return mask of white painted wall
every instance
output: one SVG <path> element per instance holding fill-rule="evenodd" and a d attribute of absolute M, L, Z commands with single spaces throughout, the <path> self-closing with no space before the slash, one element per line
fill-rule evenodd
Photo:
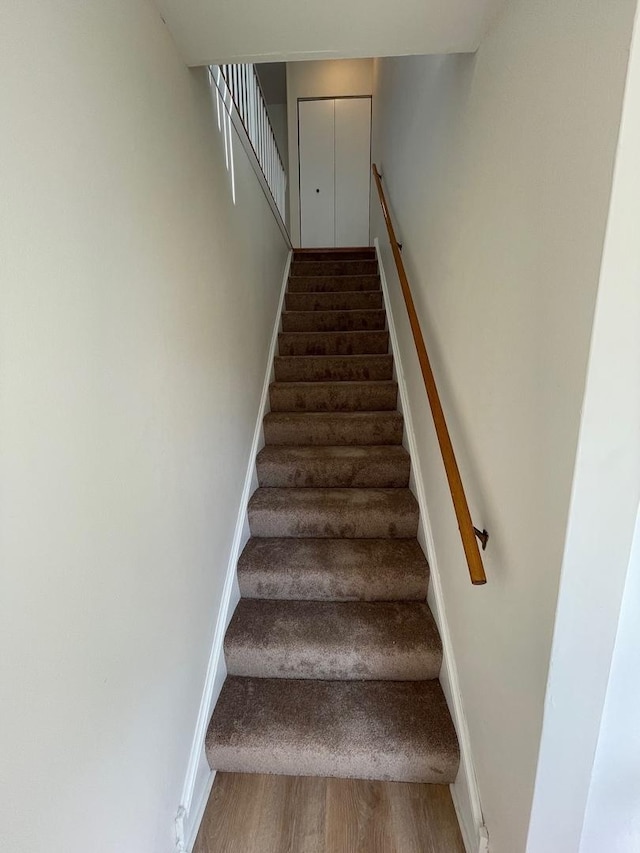
<path fill-rule="evenodd" d="M 442 584 L 484 813 L 493 853 L 520 853 L 524 850 L 533 792 L 552 634 L 591 333 L 634 7 L 632 0 L 605 7 L 596 1 L 543 0 L 533 6 L 524 0 L 511 0 L 475 56 L 409 58 L 377 61 L 374 94 L 374 155 L 384 176 L 418 310 L 476 524 L 492 534 L 485 557 L 488 585 L 471 587 L 407 320 L 399 323 L 400 340 Z M 386 269 L 393 267 L 376 198 L 371 232 L 384 238 Z M 396 317 L 403 317 L 398 289 L 391 287 Z"/>
<path fill-rule="evenodd" d="M 282 237 L 239 144 L 234 147 L 236 204 L 205 74 L 186 70 L 153 4 L 144 0 L 24 2 L 2 8 L 0 176 L 0 589 L 0 803 L 2 848 L 17 853 L 160 853 L 174 849 L 173 820 L 180 798 L 245 473 L 286 254 Z"/>
<path fill-rule="evenodd" d="M 182 56 L 189 66 L 225 62 L 263 62 L 399 55 L 417 53 L 444 53 L 475 50 L 495 12 L 505 0 L 397 0 L 393 3 L 364 0 L 325 0 L 321 3 L 302 3 L 297 0 L 237 0 L 233 3 L 216 3 L 206 0 L 155 0 L 175 39 Z"/>
<path fill-rule="evenodd" d="M 598 293 L 553 642 L 543 728 L 528 847 L 529 853 L 566 853 L 580 849 L 585 852 L 634 853 L 640 848 L 640 744 L 638 729 L 640 691 L 638 613 L 638 548 L 629 563 L 640 495 L 640 229 L 640 36 L 637 25 L 629 71 Z"/>
<path fill-rule="evenodd" d="M 368 59 L 338 61 L 333 60 L 287 63 L 287 95 L 289 143 L 288 147 L 290 183 L 289 181 L 290 235 L 294 246 L 300 246 L 299 162 L 298 133 L 298 98 L 320 98 L 352 96 L 371 96 L 373 89 L 373 61 Z"/>

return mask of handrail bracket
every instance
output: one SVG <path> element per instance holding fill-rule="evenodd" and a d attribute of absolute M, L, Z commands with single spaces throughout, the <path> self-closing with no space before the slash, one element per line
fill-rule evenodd
<path fill-rule="evenodd" d="M 487 544 L 489 539 L 489 535 L 488 531 L 484 528 L 481 532 L 477 527 L 474 526 L 474 532 L 479 541 L 481 542 L 482 550 L 486 550 Z"/>

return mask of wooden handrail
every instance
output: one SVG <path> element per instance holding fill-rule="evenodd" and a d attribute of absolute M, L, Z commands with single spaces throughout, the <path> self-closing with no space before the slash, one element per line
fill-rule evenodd
<path fill-rule="evenodd" d="M 434 423 L 465 554 L 472 583 L 476 585 L 486 584 L 486 577 L 476 536 L 483 544 L 483 550 L 488 539 L 488 532 L 475 529 L 472 521 L 461 478 L 420 326 L 405 269 L 381 181 L 381 176 L 375 164 L 371 165 L 378 192 L 405 303 Z"/>

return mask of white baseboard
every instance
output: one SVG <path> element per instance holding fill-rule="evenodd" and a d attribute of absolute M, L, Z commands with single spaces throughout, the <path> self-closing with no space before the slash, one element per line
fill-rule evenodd
<path fill-rule="evenodd" d="M 268 410 L 269 399 L 268 394 L 273 375 L 273 367 L 292 253 L 289 253 L 284 271 L 279 301 L 267 358 L 267 364 L 257 416 L 229 559 L 209 659 L 203 691 L 180 803 L 175 820 L 176 827 L 177 853 L 191 853 L 215 775 L 208 767 L 204 753 L 204 745 L 207 728 L 226 675 L 223 647 L 224 637 L 229 622 L 240 596 L 236 574 L 238 558 L 249 537 L 247 509 L 249 499 L 257 485 L 255 461 L 258 452 L 264 444 L 263 419 Z"/>
<path fill-rule="evenodd" d="M 184 807 L 180 806 L 175 820 L 177 848 L 175 853 L 190 853 L 193 849 L 217 772 L 209 770 L 204 784 L 195 788 L 199 791 L 199 795 L 192 803 L 189 815 L 185 812 Z"/>
<path fill-rule="evenodd" d="M 452 797 L 460 825 L 467 853 L 488 853 L 488 839 L 484 825 L 479 793 L 472 757 L 470 738 L 462 701 L 457 670 L 447 618 L 440 576 L 423 481 L 418 464 L 418 450 L 391 302 L 378 237 L 374 241 L 377 256 L 396 376 L 399 392 L 399 406 L 404 416 L 405 436 L 412 462 L 410 484 L 419 504 L 420 516 L 418 539 L 426 554 L 430 568 L 430 579 L 428 601 L 439 629 L 443 648 L 443 663 L 440 679 L 450 710 L 459 740 L 461 756 L 460 769 L 455 783 L 451 787 Z"/>

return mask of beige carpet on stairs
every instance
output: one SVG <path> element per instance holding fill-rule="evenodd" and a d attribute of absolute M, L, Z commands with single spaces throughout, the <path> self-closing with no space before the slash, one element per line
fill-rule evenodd
<path fill-rule="evenodd" d="M 265 445 L 256 460 L 259 487 L 250 499 L 248 511 L 251 536 L 239 560 L 238 577 L 242 597 L 226 632 L 225 652 L 228 674 L 208 729 L 205 749 L 212 769 L 237 772 L 332 776 L 400 781 L 451 783 L 460 764 L 457 738 L 438 679 L 443 653 L 437 627 L 426 603 L 428 565 L 416 538 L 420 509 L 409 487 L 410 459 L 402 445 L 403 419 L 399 412 L 383 302 L 374 249 L 295 251 L 290 273 L 268 412 L 264 422 Z"/>

